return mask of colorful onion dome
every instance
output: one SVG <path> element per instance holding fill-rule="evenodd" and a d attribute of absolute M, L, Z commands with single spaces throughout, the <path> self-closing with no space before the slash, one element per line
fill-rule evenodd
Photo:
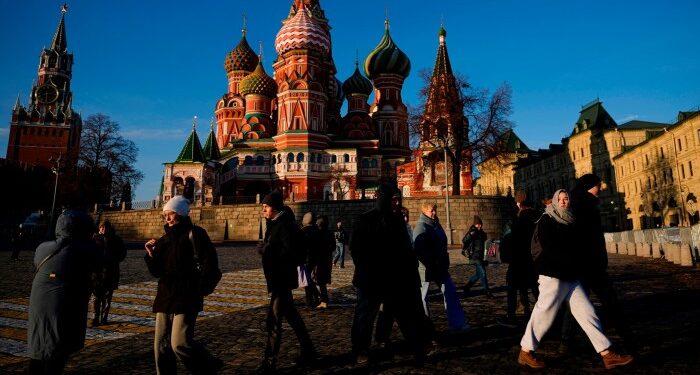
<path fill-rule="evenodd" d="M 311 49 L 326 54 L 330 53 L 331 45 L 329 36 L 325 30 L 320 24 L 310 17 L 306 8 L 303 8 L 298 10 L 294 16 L 284 21 L 283 26 L 277 34 L 275 41 L 275 47 L 279 56 L 288 51 L 296 49 Z"/>
<path fill-rule="evenodd" d="M 263 67 L 262 62 L 259 62 L 257 67 L 253 72 L 242 79 L 239 85 L 239 91 L 242 96 L 245 96 L 249 94 L 256 94 L 265 96 L 271 98 L 275 97 L 277 93 L 277 85 L 274 79 L 267 75 Z"/>
<path fill-rule="evenodd" d="M 399 49 L 391 37 L 389 31 L 389 26 L 388 21 L 385 21 L 385 32 L 383 37 L 377 46 L 367 57 L 364 64 L 365 73 L 371 80 L 377 76 L 383 74 L 396 74 L 406 78 L 410 72 L 410 61 L 407 55 Z"/>
<path fill-rule="evenodd" d="M 343 89 L 346 94 L 359 94 L 370 95 L 373 89 L 372 83 L 366 78 L 362 74 L 359 69 L 359 65 L 360 64 L 356 63 L 356 67 L 353 75 L 348 78 L 343 84 Z"/>
<path fill-rule="evenodd" d="M 224 67 L 227 73 L 234 71 L 245 71 L 252 72 L 256 67 L 259 61 L 257 54 L 252 50 L 247 41 L 245 35 L 245 29 L 238 45 L 225 57 Z"/>

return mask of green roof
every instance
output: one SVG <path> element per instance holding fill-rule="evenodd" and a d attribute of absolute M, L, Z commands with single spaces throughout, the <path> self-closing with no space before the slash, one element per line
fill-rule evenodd
<path fill-rule="evenodd" d="M 199 162 L 203 163 L 207 161 L 206 160 L 201 144 L 196 132 L 196 129 L 193 128 L 191 133 L 175 162 L 177 163 L 184 162 Z"/>
<path fill-rule="evenodd" d="M 505 152 L 522 152 L 531 151 L 526 145 L 515 133 L 512 128 L 501 135 L 500 139 L 503 143 L 505 148 Z"/>
<path fill-rule="evenodd" d="M 576 122 L 572 135 L 588 129 L 613 129 L 618 127 L 615 121 L 605 109 L 600 100 L 597 99 L 584 106 L 580 112 L 580 116 Z"/>
<path fill-rule="evenodd" d="M 218 160 L 221 158 L 221 154 L 217 144 L 213 129 L 211 129 L 209 134 L 205 143 L 203 151 L 204 155 L 207 160 Z"/>
<path fill-rule="evenodd" d="M 628 122 L 627 122 L 618 126 L 618 129 L 622 130 L 626 129 L 630 130 L 635 129 L 645 129 L 664 128 L 669 127 L 673 124 L 665 123 L 650 122 L 646 121 L 633 120 Z"/>

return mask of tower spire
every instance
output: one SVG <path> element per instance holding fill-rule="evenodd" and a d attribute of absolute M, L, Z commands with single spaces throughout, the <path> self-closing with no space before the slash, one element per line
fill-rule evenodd
<path fill-rule="evenodd" d="M 243 22 L 242 33 L 244 37 L 245 37 L 247 30 L 247 24 L 246 15 L 244 12 L 243 17 Z"/>
<path fill-rule="evenodd" d="M 16 101 L 13 110 L 18 110 L 21 104 L 20 103 L 20 93 L 18 92 L 16 99 Z"/>
<path fill-rule="evenodd" d="M 61 18 L 51 43 L 51 49 L 56 51 L 63 52 L 67 50 L 67 42 L 65 28 L 65 15 L 68 10 L 68 6 L 65 2 L 61 8 Z"/>
<path fill-rule="evenodd" d="M 193 118 L 192 127 L 193 132 L 196 131 L 197 123 L 197 117 L 196 114 Z"/>

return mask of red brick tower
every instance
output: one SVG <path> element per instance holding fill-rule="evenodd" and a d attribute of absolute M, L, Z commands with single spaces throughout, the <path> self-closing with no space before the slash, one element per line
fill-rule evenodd
<path fill-rule="evenodd" d="M 42 51 L 36 83 L 32 86 L 28 108 L 22 106 L 18 97 L 12 112 L 7 153 L 7 159 L 20 161 L 51 168 L 50 158 L 61 155 L 68 160 L 76 160 L 79 149 L 82 122 L 79 114 L 75 113 L 72 108 L 72 94 L 70 86 L 72 74 L 73 55 L 68 52 L 65 25 L 65 15 L 68 9 L 65 4 L 61 10 L 61 17 L 50 47 Z"/>

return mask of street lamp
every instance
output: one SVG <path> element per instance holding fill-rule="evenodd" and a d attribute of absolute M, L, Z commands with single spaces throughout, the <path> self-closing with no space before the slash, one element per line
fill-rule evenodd
<path fill-rule="evenodd" d="M 62 154 L 59 154 L 55 160 L 53 155 L 50 157 L 49 162 L 53 164 L 51 171 L 56 175 L 54 189 L 53 198 L 50 216 L 50 222 L 48 228 L 47 237 L 51 237 L 52 230 L 54 223 L 54 217 L 57 189 L 58 181 L 60 173 L 61 162 L 62 158 Z"/>

